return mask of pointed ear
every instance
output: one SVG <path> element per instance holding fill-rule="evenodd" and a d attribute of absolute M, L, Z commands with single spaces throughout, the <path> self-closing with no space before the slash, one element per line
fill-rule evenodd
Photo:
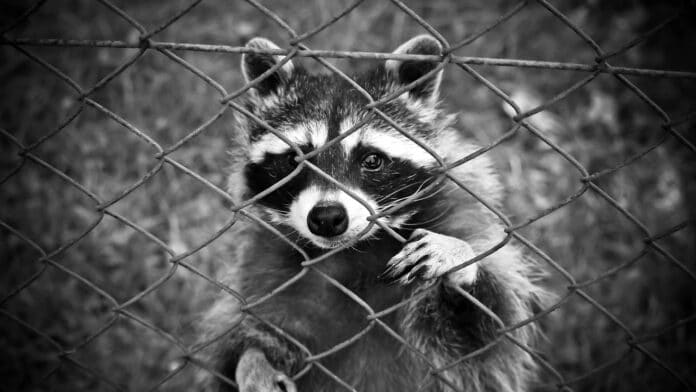
<path fill-rule="evenodd" d="M 285 57 L 281 55 L 275 55 L 263 53 L 246 53 L 242 55 L 241 67 L 246 83 L 252 81 L 277 64 Z M 289 81 L 294 70 L 294 66 L 292 61 L 287 61 L 278 69 L 255 86 L 256 90 L 262 97 L 277 92 L 278 89 Z M 268 39 L 257 37 L 250 40 L 246 45 L 247 48 L 273 50 L 281 49 Z"/>
<path fill-rule="evenodd" d="M 396 79 L 398 85 L 405 85 L 415 81 L 437 67 L 438 62 L 417 61 L 386 60 L 385 67 L 390 76 Z M 442 55 L 442 47 L 436 39 L 428 35 L 419 35 L 406 42 L 397 48 L 393 53 L 401 54 Z M 409 96 L 414 99 L 427 101 L 433 103 L 437 100 L 443 71 L 441 70 L 410 90 Z"/>

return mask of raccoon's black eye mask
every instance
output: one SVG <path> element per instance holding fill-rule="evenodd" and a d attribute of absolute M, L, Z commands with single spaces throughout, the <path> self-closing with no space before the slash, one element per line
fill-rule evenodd
<path fill-rule="evenodd" d="M 364 117 L 365 97 L 336 75 L 312 75 L 281 55 L 259 53 L 263 50 L 280 50 L 278 46 L 263 38 L 254 38 L 246 46 L 256 51 L 243 54 L 242 68 L 246 81 L 254 84 L 249 101 L 250 108 L 267 123 L 276 128 L 285 129 L 290 140 L 302 147 L 303 152 L 308 152 L 339 136 L 346 126 Z M 392 203 L 409 196 L 433 182 L 429 168 L 436 162 L 426 151 L 403 135 L 390 129 L 389 125 L 368 123 L 355 137 L 349 136 L 332 147 L 341 150 L 325 151 L 309 160 L 339 183 L 359 189 L 381 203 Z M 285 211 L 302 190 L 312 186 L 336 188 L 336 184 L 311 170 L 306 168 L 291 179 L 285 179 L 297 166 L 296 156 L 283 141 L 268 134 L 268 130 L 251 121 L 248 130 L 254 140 L 252 158 L 245 171 L 249 196 L 261 193 L 285 178 L 283 184 L 260 200 L 262 204 Z M 413 107 L 436 112 L 435 104 L 441 79 L 441 71 L 435 71 L 438 62 L 387 60 L 370 72 L 354 76 L 355 80 L 376 99 L 408 84 L 417 83 L 407 92 L 387 104 L 386 110 L 410 126 L 411 132 L 428 132 L 427 125 L 422 131 L 413 125 L 419 121 Z M 432 37 L 420 36 L 399 47 L 394 53 L 438 55 L 442 52 L 440 44 Z"/>

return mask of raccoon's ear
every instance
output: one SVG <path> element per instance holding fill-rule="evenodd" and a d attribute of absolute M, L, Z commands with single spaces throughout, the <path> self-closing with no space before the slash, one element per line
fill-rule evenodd
<path fill-rule="evenodd" d="M 242 72 L 247 83 L 255 79 L 280 62 L 285 56 L 263 53 L 246 53 L 242 55 L 241 66 Z M 256 90 L 262 97 L 278 91 L 278 88 L 287 83 L 290 79 L 294 70 L 294 66 L 292 61 L 287 61 L 278 69 L 255 86 Z M 246 45 L 247 48 L 271 50 L 281 49 L 271 41 L 265 38 L 257 37 L 250 40 Z"/>
<path fill-rule="evenodd" d="M 437 67 L 438 62 L 418 61 L 403 61 L 390 59 L 385 62 L 385 68 L 390 75 L 397 80 L 398 84 L 405 85 L 415 81 Z M 428 35 L 419 35 L 406 42 L 397 48 L 393 53 L 401 54 L 442 55 L 442 46 L 436 39 Z M 437 99 L 443 71 L 441 70 L 411 89 L 409 92 L 410 97 L 420 100 L 425 100 L 433 104 Z"/>

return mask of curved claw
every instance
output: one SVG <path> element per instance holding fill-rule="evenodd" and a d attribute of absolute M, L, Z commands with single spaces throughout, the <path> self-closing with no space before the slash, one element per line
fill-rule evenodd
<path fill-rule="evenodd" d="M 429 281 L 440 277 L 446 274 L 447 282 L 457 285 L 471 285 L 476 279 L 478 265 L 473 264 L 448 274 L 449 270 L 471 258 L 476 254 L 466 241 L 457 238 L 435 233 L 424 229 L 416 229 L 402 249 L 387 262 L 387 268 L 378 278 L 383 279 L 388 278 L 393 279 L 392 283 L 407 285 L 415 281 Z"/>

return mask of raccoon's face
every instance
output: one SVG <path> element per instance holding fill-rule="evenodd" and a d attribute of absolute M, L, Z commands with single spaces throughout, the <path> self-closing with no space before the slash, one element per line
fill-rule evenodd
<path fill-rule="evenodd" d="M 248 119 L 238 119 L 247 137 L 248 155 L 242 174 L 246 198 L 263 193 L 258 203 L 272 223 L 288 226 L 320 248 L 335 248 L 359 238 L 368 238 L 378 233 L 379 225 L 370 222 L 376 220 L 390 227 L 399 228 L 424 211 L 436 211 L 433 198 L 417 193 L 433 184 L 438 163 L 430 153 L 365 107 L 367 99 L 340 77 L 333 75 L 311 75 L 290 61 L 278 65 L 284 58 L 266 54 L 248 53 L 242 57 L 242 70 L 248 83 L 276 66 L 276 71 L 255 86 L 246 107 L 252 113 L 282 134 L 282 138 L 269 131 L 267 126 Z M 436 107 L 441 70 L 396 99 L 383 105 L 379 108 L 409 133 L 428 144 L 442 128 L 449 124 L 450 118 L 441 114 Z M 398 61 L 389 60 L 372 71 L 353 78 L 376 100 L 432 71 L 438 63 Z M 419 36 L 399 47 L 395 53 L 441 54 L 441 45 L 431 37 Z M 257 49 L 279 49 L 276 45 L 263 38 L 254 38 L 246 47 Z M 297 159 L 297 148 L 305 154 L 321 149 L 299 167 Z M 394 208 L 410 197 L 416 199 L 402 207 Z M 357 132 L 345 134 L 357 124 Z M 291 147 L 286 141 L 292 142 L 296 147 Z"/>

